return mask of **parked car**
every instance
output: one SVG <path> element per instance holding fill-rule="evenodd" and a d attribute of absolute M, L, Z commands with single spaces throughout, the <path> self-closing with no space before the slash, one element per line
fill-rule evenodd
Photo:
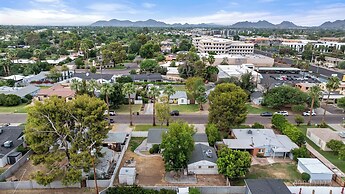
<path fill-rule="evenodd" d="M 270 117 L 274 115 L 270 112 L 264 112 L 259 115 L 265 117 Z"/>
<path fill-rule="evenodd" d="M 115 122 L 114 119 L 111 118 L 109 121 L 110 123 L 114 123 Z"/>
<path fill-rule="evenodd" d="M 109 111 L 109 115 L 112 116 L 116 116 L 116 115 L 115 111 Z"/>
<path fill-rule="evenodd" d="M 310 116 L 310 111 L 305 111 L 307 112 L 303 112 L 302 115 L 305 116 Z M 316 114 L 313 110 L 311 114 L 312 116 L 316 116 Z"/>
<path fill-rule="evenodd" d="M 174 110 L 170 112 L 170 115 L 173 116 L 179 116 L 179 111 L 178 110 Z"/>
<path fill-rule="evenodd" d="M 289 115 L 287 111 L 280 111 L 273 113 L 275 114 L 279 114 L 284 116 L 288 116 Z"/>

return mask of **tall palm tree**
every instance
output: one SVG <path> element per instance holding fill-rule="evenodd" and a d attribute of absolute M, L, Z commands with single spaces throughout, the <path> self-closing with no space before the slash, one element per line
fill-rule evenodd
<path fill-rule="evenodd" d="M 163 94 L 167 95 L 167 103 L 169 107 L 169 113 L 170 111 L 170 107 L 169 105 L 170 101 L 170 97 L 177 92 L 175 90 L 171 85 L 168 85 L 164 88 L 163 93 Z M 167 120 L 167 126 L 169 126 L 169 117 Z"/>
<path fill-rule="evenodd" d="M 39 49 L 35 49 L 33 53 L 36 58 L 37 58 L 37 62 L 40 62 L 41 60 L 42 52 L 43 51 Z"/>
<path fill-rule="evenodd" d="M 5 71 L 7 75 L 10 75 L 11 74 L 10 67 L 13 63 L 13 60 L 15 60 L 17 56 L 17 51 L 14 49 L 9 49 L 7 52 L 7 57 L 6 55 L 7 60 L 5 64 L 6 71 Z"/>
<path fill-rule="evenodd" d="M 155 107 L 156 99 L 160 94 L 160 92 L 158 88 L 156 87 L 151 87 L 148 93 L 149 97 L 153 100 L 153 126 L 156 126 L 155 117 Z"/>
<path fill-rule="evenodd" d="M 339 88 L 340 84 L 340 81 L 338 77 L 334 76 L 333 76 L 329 78 L 328 79 L 328 80 L 326 84 L 326 88 L 328 91 L 328 95 L 326 103 L 324 110 L 323 119 L 322 118 L 322 123 L 326 122 L 325 121 L 326 110 L 330 96 L 331 92 Z"/>
<path fill-rule="evenodd" d="M 312 100 L 310 108 L 310 113 L 308 121 L 308 125 L 311 125 L 312 114 L 314 106 L 315 100 L 316 99 L 320 97 L 321 93 L 321 88 L 317 85 L 312 87 L 311 87 L 309 92 L 309 96 L 310 96 Z"/>
<path fill-rule="evenodd" d="M 126 94 L 128 98 L 129 107 L 130 111 L 129 116 L 130 114 L 130 126 L 133 126 L 132 117 L 132 113 L 131 100 L 130 95 L 134 93 L 135 93 L 135 87 L 133 83 L 126 83 L 123 85 L 122 92 L 125 96 Z"/>
<path fill-rule="evenodd" d="M 92 79 L 88 82 L 88 89 L 92 96 L 95 96 L 95 90 L 99 88 L 99 84 L 96 80 Z"/>
<path fill-rule="evenodd" d="M 79 93 L 81 89 L 82 86 L 80 85 L 82 84 L 79 80 L 75 79 L 72 79 L 71 83 L 70 88 L 76 92 L 77 93 Z"/>
<path fill-rule="evenodd" d="M 105 97 L 107 105 L 108 113 L 108 117 L 110 116 L 109 113 L 109 95 L 115 91 L 113 86 L 111 84 L 107 83 L 103 83 L 101 86 L 100 90 L 101 94 L 103 94 Z"/>

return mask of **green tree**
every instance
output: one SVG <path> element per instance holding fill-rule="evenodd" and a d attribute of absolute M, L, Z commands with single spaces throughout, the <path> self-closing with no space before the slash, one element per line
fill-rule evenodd
<path fill-rule="evenodd" d="M 146 59 L 142 61 L 140 65 L 140 69 L 141 73 L 154 73 L 159 66 L 156 60 Z"/>
<path fill-rule="evenodd" d="M 95 66 L 91 66 L 90 69 L 91 74 L 92 73 L 96 73 L 97 72 L 97 68 Z"/>
<path fill-rule="evenodd" d="M 101 86 L 100 90 L 101 94 L 105 96 L 106 104 L 107 104 L 108 116 L 109 118 L 109 105 L 110 107 L 109 100 L 109 95 L 111 95 L 114 91 L 114 89 L 110 83 L 103 83 Z"/>
<path fill-rule="evenodd" d="M 311 87 L 309 91 L 309 95 L 312 100 L 309 112 L 312 113 L 314 108 L 314 105 L 317 98 L 318 100 L 321 95 L 321 88 L 318 86 L 315 86 Z M 308 123 L 306 124 L 311 125 L 311 121 L 312 115 L 311 113 L 309 116 Z"/>
<path fill-rule="evenodd" d="M 209 123 L 206 127 L 205 131 L 207 135 L 209 144 L 211 145 L 209 146 L 214 146 L 216 142 L 221 140 L 221 136 L 219 131 L 216 125 L 215 124 Z"/>
<path fill-rule="evenodd" d="M 153 86 L 154 87 L 151 87 L 148 93 L 148 96 L 152 99 L 153 103 L 153 126 L 157 125 L 156 124 L 155 119 L 155 106 L 157 98 L 160 94 L 160 92 L 158 88 Z"/>
<path fill-rule="evenodd" d="M 38 171 L 33 174 L 34 179 L 40 184 L 46 185 L 55 180 L 62 179 L 63 185 L 71 185 L 80 182 L 82 178 L 82 171 L 88 172 L 91 165 L 91 157 L 90 150 L 96 149 L 96 156 L 101 156 L 102 141 L 105 139 L 109 130 L 107 123 L 104 119 L 103 113 L 106 109 L 106 104 L 102 101 L 96 98 L 84 95 L 78 97 L 74 100 L 66 102 L 63 98 L 52 97 L 42 102 L 36 101 L 34 105 L 28 109 L 28 117 L 24 132 L 26 141 L 34 153 L 31 157 L 35 165 L 44 164 L 46 169 L 42 171 Z"/>
<path fill-rule="evenodd" d="M 57 82 L 60 80 L 58 79 L 62 77 L 62 73 L 55 67 L 54 66 L 51 70 L 50 68 L 49 75 L 48 73 L 47 78 L 51 79 L 53 82 Z"/>
<path fill-rule="evenodd" d="M 210 106 L 209 111 L 209 122 L 216 124 L 219 129 L 224 131 L 228 131 L 232 127 L 237 126 L 244 122 L 245 122 L 247 114 L 247 109 L 245 103 L 246 103 L 247 95 L 242 89 L 234 84 L 230 83 L 224 83 L 216 86 L 214 90 L 210 92 L 209 99 Z"/>
<path fill-rule="evenodd" d="M 168 172 L 172 171 L 177 172 L 181 171 L 187 167 L 187 163 L 192 152 L 194 148 L 194 143 L 192 135 L 195 132 L 193 127 L 188 125 L 188 123 L 184 122 L 175 122 L 170 125 L 167 133 L 162 134 L 162 141 L 161 145 L 162 153 L 165 165 L 165 170 Z"/>
<path fill-rule="evenodd" d="M 150 41 L 148 42 L 142 46 L 141 47 L 139 52 L 141 57 L 146 58 L 152 58 L 154 57 L 154 53 L 160 51 L 160 46 L 152 41 Z"/>
<path fill-rule="evenodd" d="M 100 88 L 98 87 L 100 86 L 98 82 L 96 80 L 92 79 L 90 81 L 89 80 L 87 84 L 88 90 L 88 92 L 91 93 L 92 96 L 95 96 L 95 91 Z"/>
<path fill-rule="evenodd" d="M 165 121 L 167 122 L 167 126 L 171 115 L 170 114 L 170 108 L 169 104 L 165 103 L 157 103 L 156 105 L 155 103 L 156 115 L 158 120 L 161 124 L 162 126 Z"/>
<path fill-rule="evenodd" d="M 337 154 L 339 154 L 339 152 L 341 149 L 341 148 L 345 146 L 345 144 L 341 141 L 332 139 L 331 141 L 330 139 L 330 141 L 326 143 L 326 146 L 331 149 L 331 150 Z"/>
<path fill-rule="evenodd" d="M 80 91 L 82 86 L 80 85 L 82 84 L 81 81 L 80 81 L 76 79 L 72 79 L 71 81 L 71 85 L 70 86 L 72 90 L 74 90 L 78 95 Z"/>
<path fill-rule="evenodd" d="M 173 94 L 177 93 L 176 92 L 173 86 L 169 85 L 168 85 L 164 88 L 163 93 L 164 94 L 167 96 L 167 99 L 166 104 L 167 102 L 169 108 L 168 110 L 170 115 L 170 105 L 169 107 L 170 102 L 170 98 Z M 169 126 L 169 121 L 170 117 L 168 117 L 167 120 L 167 126 Z"/>
<path fill-rule="evenodd" d="M 304 123 L 304 117 L 300 115 L 295 115 L 294 119 L 296 124 L 298 125 L 296 126 L 298 126 L 303 123 Z"/>
<path fill-rule="evenodd" d="M 129 107 L 130 111 L 129 113 L 130 117 L 130 126 L 133 126 L 132 115 L 131 99 L 130 95 L 134 93 L 135 93 L 135 87 L 133 83 L 126 83 L 123 85 L 122 92 L 123 94 L 127 96 L 128 100 Z"/>
<path fill-rule="evenodd" d="M 307 103 L 308 99 L 308 94 L 305 93 L 301 91 L 297 88 L 289 86 L 279 86 L 281 87 L 276 87 L 270 90 L 264 95 L 264 99 L 263 104 L 266 106 L 274 108 L 279 108 L 283 107 L 287 105 L 298 105 L 303 103 Z"/>
<path fill-rule="evenodd" d="M 209 55 L 208 59 L 207 59 L 210 65 L 212 66 L 215 62 L 215 57 L 213 55 Z"/>
<path fill-rule="evenodd" d="M 186 80 L 186 86 L 187 92 L 188 92 L 192 99 L 192 100 L 196 100 L 196 97 L 197 91 L 200 86 L 204 86 L 204 82 L 202 78 L 200 77 L 191 77 Z"/>
<path fill-rule="evenodd" d="M 180 42 L 179 46 L 179 50 L 182 51 L 189 51 L 191 49 L 192 45 L 190 41 L 185 39 L 184 39 Z"/>
<path fill-rule="evenodd" d="M 250 152 L 233 150 L 232 149 L 225 147 L 222 148 L 222 149 L 218 151 L 218 158 L 217 160 L 218 172 L 226 177 L 230 179 L 234 179 L 244 177 L 248 171 L 251 165 L 251 157 L 249 153 Z"/>
<path fill-rule="evenodd" d="M 325 123 L 325 117 L 327 109 L 327 104 L 328 104 L 331 93 L 332 92 L 339 88 L 340 84 L 340 81 L 338 77 L 332 76 L 333 77 L 329 77 L 327 83 L 326 82 L 326 87 L 328 91 L 328 94 L 326 104 L 324 110 L 322 121 L 322 123 Z"/>
<path fill-rule="evenodd" d="M 296 148 L 292 150 L 291 151 L 292 155 L 293 153 L 293 159 L 296 161 L 298 161 L 298 158 L 310 158 L 310 156 L 309 152 L 306 147 L 307 146 L 301 146 L 300 148 Z"/>
<path fill-rule="evenodd" d="M 343 98 L 338 99 L 337 104 L 338 107 L 343 109 L 343 113 L 345 110 L 345 97 L 341 97 Z"/>
<path fill-rule="evenodd" d="M 118 42 L 113 42 L 109 44 L 102 48 L 102 54 L 104 58 L 105 62 L 109 62 L 111 60 L 114 64 L 115 67 L 116 65 L 117 64 L 122 63 L 126 58 L 127 57 L 126 52 L 123 46 L 123 45 Z"/>
<path fill-rule="evenodd" d="M 205 110 L 203 108 L 203 104 L 207 102 L 206 89 L 204 85 L 200 85 L 195 92 L 195 99 L 196 101 L 199 105 L 199 110 L 201 111 Z"/>
<path fill-rule="evenodd" d="M 204 79 L 210 82 L 214 82 L 217 81 L 217 76 L 219 72 L 219 69 L 217 67 L 213 66 L 207 66 L 205 72 Z"/>

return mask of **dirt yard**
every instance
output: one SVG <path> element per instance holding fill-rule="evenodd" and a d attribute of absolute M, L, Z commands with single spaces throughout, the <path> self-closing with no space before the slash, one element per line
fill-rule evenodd
<path fill-rule="evenodd" d="M 31 174 L 38 171 L 44 171 L 45 167 L 42 165 L 38 165 L 36 166 L 32 164 L 32 160 L 28 160 L 16 171 L 10 179 L 15 179 L 24 181 L 26 180 L 30 180 L 31 178 Z"/>

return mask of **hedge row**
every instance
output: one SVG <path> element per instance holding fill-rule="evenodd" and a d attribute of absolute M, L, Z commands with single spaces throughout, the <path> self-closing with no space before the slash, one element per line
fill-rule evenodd
<path fill-rule="evenodd" d="M 287 136 L 295 143 L 300 146 L 304 144 L 305 144 L 305 137 L 303 133 L 294 125 L 288 122 L 288 121 L 283 115 L 275 114 L 272 118 L 272 122 L 273 126 L 277 129 L 283 134 Z"/>

